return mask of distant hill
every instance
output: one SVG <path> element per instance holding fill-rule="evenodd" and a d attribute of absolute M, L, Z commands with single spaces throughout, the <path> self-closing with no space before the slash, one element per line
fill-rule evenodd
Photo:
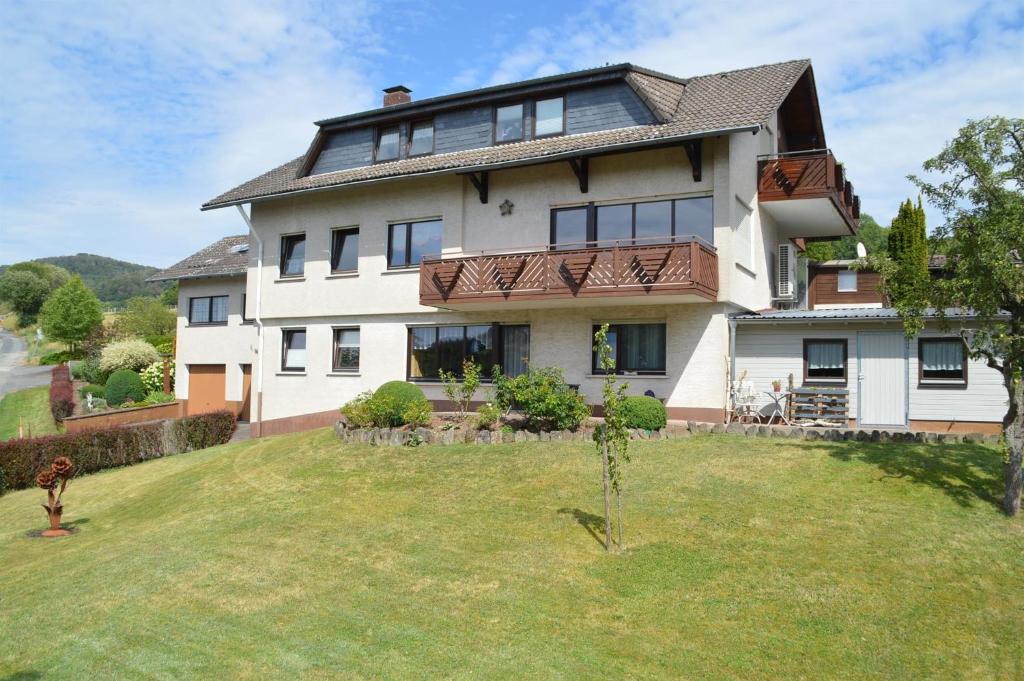
<path fill-rule="evenodd" d="M 166 283 L 148 283 L 144 280 L 159 269 L 93 254 L 80 253 L 75 255 L 39 258 L 38 261 L 52 264 L 63 268 L 74 274 L 80 275 L 84 282 L 97 296 L 103 303 L 120 304 L 135 296 L 158 296 L 170 285 Z"/>

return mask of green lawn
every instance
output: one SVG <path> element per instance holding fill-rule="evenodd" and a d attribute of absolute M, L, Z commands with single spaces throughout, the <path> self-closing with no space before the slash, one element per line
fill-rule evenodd
<path fill-rule="evenodd" d="M 583 442 L 387 449 L 341 445 L 328 430 L 234 444 L 82 478 L 68 487 L 66 519 L 80 532 L 60 541 L 28 538 L 25 531 L 45 526 L 39 489 L 0 497 L 0 678 L 311 678 L 472 679 L 681 678 L 1024 678 L 1024 520 L 1008 520 L 997 511 L 999 454 L 989 447 L 805 442 L 721 436 L 635 443 L 626 482 L 626 553 L 607 556 L 595 536 L 601 506 L 599 460 Z"/>
<path fill-rule="evenodd" d="M 48 401 L 49 388 L 44 386 L 17 391 L 9 394 L 0 399 L 0 441 L 18 437 L 19 417 L 23 426 L 26 437 L 58 433 L 58 429 L 52 418 Z"/>

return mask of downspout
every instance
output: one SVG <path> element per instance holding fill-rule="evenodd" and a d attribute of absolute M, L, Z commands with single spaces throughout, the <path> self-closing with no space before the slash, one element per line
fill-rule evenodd
<path fill-rule="evenodd" d="M 256 427 L 254 435 L 258 437 L 262 434 L 262 400 L 264 372 L 263 368 L 264 342 L 265 337 L 261 314 L 263 271 L 263 241 L 258 235 L 242 205 L 238 203 L 236 207 L 246 224 L 250 234 L 257 244 L 257 274 L 255 312 L 254 322 L 256 326 L 258 338 L 256 368 L 257 372 L 256 381 Z"/>
<path fill-rule="evenodd" d="M 732 389 L 735 384 L 736 376 L 736 355 L 735 351 L 736 343 L 736 334 L 737 322 L 735 318 L 730 317 L 728 320 L 729 330 L 729 378 L 726 395 L 726 401 L 727 415 L 729 410 L 735 406 L 731 404 L 732 398 Z"/>

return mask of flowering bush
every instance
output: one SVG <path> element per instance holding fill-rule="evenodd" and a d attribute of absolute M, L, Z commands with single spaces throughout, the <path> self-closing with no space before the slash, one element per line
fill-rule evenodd
<path fill-rule="evenodd" d="M 100 355 L 99 368 L 106 372 L 112 372 L 124 369 L 138 371 L 160 360 L 157 350 L 148 343 L 140 339 L 128 339 L 121 341 L 114 342 L 104 347 Z"/>
<path fill-rule="evenodd" d="M 147 366 L 139 373 L 147 392 L 163 392 L 163 361 L 157 361 Z M 175 371 L 175 365 L 172 361 L 169 366 L 170 376 L 170 385 L 172 392 L 174 387 Z"/>

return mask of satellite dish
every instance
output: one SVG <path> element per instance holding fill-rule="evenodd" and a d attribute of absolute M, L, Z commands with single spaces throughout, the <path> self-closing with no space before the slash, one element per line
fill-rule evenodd
<path fill-rule="evenodd" d="M 865 246 L 861 241 L 856 244 L 856 251 L 858 258 L 863 258 L 867 257 L 867 252 Z"/>

